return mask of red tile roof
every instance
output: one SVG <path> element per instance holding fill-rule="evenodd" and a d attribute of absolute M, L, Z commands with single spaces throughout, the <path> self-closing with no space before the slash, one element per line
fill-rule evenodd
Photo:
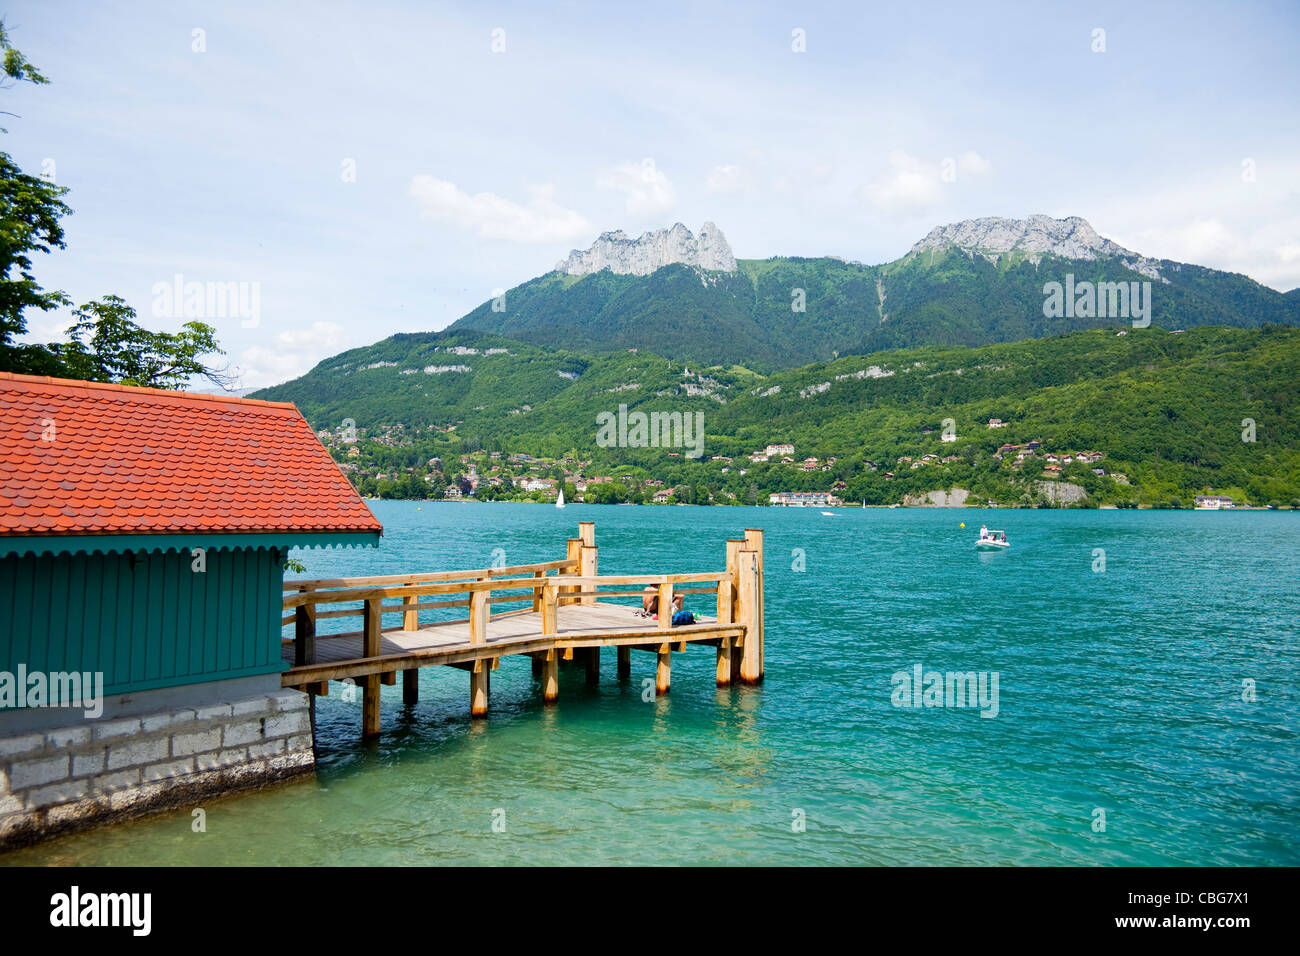
<path fill-rule="evenodd" d="M 0 536 L 104 534 L 259 532 L 382 532 L 382 528 L 293 404 L 0 373 Z"/>

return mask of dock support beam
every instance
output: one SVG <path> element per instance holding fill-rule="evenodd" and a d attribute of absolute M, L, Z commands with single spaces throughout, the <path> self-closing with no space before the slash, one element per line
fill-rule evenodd
<path fill-rule="evenodd" d="M 663 643 L 658 648 L 656 671 L 656 696 L 661 696 L 669 694 L 670 690 L 671 664 L 671 644 Z"/>
<path fill-rule="evenodd" d="M 736 619 L 736 576 L 739 551 L 744 542 L 739 540 L 729 540 L 726 549 L 726 565 L 727 577 L 718 583 L 716 616 L 719 623 L 733 623 Z M 717 650 L 715 680 L 718 687 L 730 686 L 735 675 L 736 665 L 733 659 L 733 638 L 724 636 L 720 641 Z"/>
<path fill-rule="evenodd" d="M 544 703 L 551 704 L 558 700 L 558 674 L 560 653 L 553 646 L 546 654 L 542 670 L 543 696 Z M 555 636 L 558 632 L 557 615 L 558 587 L 551 585 L 542 587 L 541 604 L 542 632 L 544 636 Z"/>
<path fill-rule="evenodd" d="M 600 674 L 600 658 L 601 648 L 598 646 L 593 646 L 585 649 L 586 683 L 590 686 L 594 686 L 599 684 Z"/>
<path fill-rule="evenodd" d="M 759 529 L 746 529 L 745 534 L 746 548 L 756 553 L 756 568 L 757 572 L 756 597 L 758 644 L 757 653 L 757 680 L 761 681 L 765 671 L 765 615 L 763 530 Z"/>
<path fill-rule="evenodd" d="M 476 718 L 487 718 L 490 692 L 490 661 L 481 659 L 474 662 L 474 668 L 471 672 L 471 717 Z"/>
<path fill-rule="evenodd" d="M 403 669 L 403 703 L 407 706 L 413 706 L 417 704 L 419 699 L 419 693 L 418 670 L 414 668 Z"/>
<path fill-rule="evenodd" d="M 745 550 L 738 553 L 739 620 L 746 627 L 740 659 L 740 682 L 746 684 L 758 684 L 763 677 L 760 628 L 761 616 L 761 607 L 759 603 L 759 577 L 756 552 Z"/>
<path fill-rule="evenodd" d="M 547 654 L 542 667 L 543 699 L 545 704 L 554 704 L 558 699 L 558 652 L 551 650 Z"/>
<path fill-rule="evenodd" d="M 732 683 L 732 638 L 728 636 L 723 636 L 720 641 L 717 650 L 715 681 L 717 687 L 727 687 Z"/>
<path fill-rule="evenodd" d="M 631 674 L 631 647 L 627 645 L 619 645 L 617 648 L 617 676 L 620 681 L 629 679 Z"/>
<path fill-rule="evenodd" d="M 362 704 L 362 738 L 372 738 L 380 735 L 380 685 L 381 677 L 378 673 L 364 676 Z M 370 599 L 365 602 L 363 617 L 363 654 L 367 657 L 378 657 L 381 651 L 381 599 Z"/>

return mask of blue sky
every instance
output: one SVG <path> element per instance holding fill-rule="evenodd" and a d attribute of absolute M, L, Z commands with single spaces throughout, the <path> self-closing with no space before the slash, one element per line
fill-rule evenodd
<path fill-rule="evenodd" d="M 37 261 L 38 279 L 81 302 L 113 292 L 127 299 L 151 328 L 175 328 L 184 318 L 156 312 L 159 282 L 257 283 L 258 319 L 209 317 L 248 388 L 286 381 L 330 354 L 402 331 L 440 329 L 501 290 L 540 274 L 603 231 L 717 222 L 741 258 L 832 255 L 874 263 L 896 259 L 935 225 L 975 216 L 1080 215 L 1103 234 L 1139 252 L 1239 271 L 1282 291 L 1300 285 L 1300 4 L 1065 4 L 769 4 L 99 3 L 47 0 L 2 4 L 11 40 L 52 79 L 48 87 L 15 86 L 0 93 L 8 130 L 2 145 L 24 168 L 71 187 L 66 249 Z M 30 316 L 33 340 L 55 338 L 68 315 Z"/>

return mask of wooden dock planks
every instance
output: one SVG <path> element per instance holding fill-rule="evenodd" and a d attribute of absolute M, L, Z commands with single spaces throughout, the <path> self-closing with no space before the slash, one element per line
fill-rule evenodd
<path fill-rule="evenodd" d="M 618 680 L 630 677 L 630 652 L 635 649 L 656 654 L 655 688 L 658 695 L 670 693 L 671 655 L 693 643 L 717 647 L 716 685 L 755 684 L 763 679 L 763 532 L 747 528 L 745 538 L 726 542 L 726 572 L 599 576 L 593 524 L 582 522 L 578 539 L 569 539 L 565 560 L 500 569 L 285 582 L 284 623 L 295 624 L 295 639 L 282 641 L 282 685 L 324 695 L 331 680 L 351 680 L 363 690 L 362 733 L 371 738 L 380 732 L 380 684 L 396 684 L 397 671 L 403 671 L 403 702 L 409 707 L 418 701 L 418 668 L 439 665 L 469 670 L 472 717 L 488 716 L 491 671 L 497 669 L 501 657 L 527 655 L 547 705 L 557 701 L 559 661 L 584 661 L 588 683 L 599 682 L 600 648 L 616 647 Z M 695 624 L 671 627 L 671 609 L 675 594 L 716 595 L 717 617 L 695 616 Z M 642 596 L 656 592 L 663 613 L 659 620 L 638 615 L 639 606 L 611 603 L 600 598 Z M 318 620 L 361 617 L 362 630 L 337 634 L 318 633 Z M 467 619 L 420 623 L 420 611 L 452 607 L 468 609 Z M 361 609 L 319 610 L 317 604 L 335 605 L 360 601 Z M 525 604 L 522 610 L 491 613 L 494 603 Z M 383 628 L 382 616 L 399 617 L 401 625 Z"/>

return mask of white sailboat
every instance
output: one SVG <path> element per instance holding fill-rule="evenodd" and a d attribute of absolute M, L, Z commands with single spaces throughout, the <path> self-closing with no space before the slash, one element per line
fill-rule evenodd
<path fill-rule="evenodd" d="M 556 507 L 561 509 L 565 507 L 565 504 L 563 488 L 562 486 L 560 489 L 558 498 L 556 503 Z"/>

